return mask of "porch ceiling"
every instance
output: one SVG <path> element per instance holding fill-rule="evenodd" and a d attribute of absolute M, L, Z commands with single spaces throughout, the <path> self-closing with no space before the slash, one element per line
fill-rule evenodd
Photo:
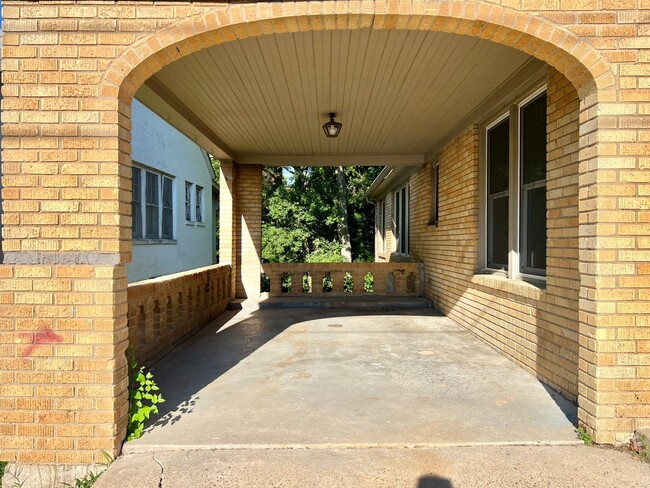
<path fill-rule="evenodd" d="M 187 56 L 165 68 L 152 77 L 141 91 L 153 90 L 196 128 L 227 156 L 244 163 L 287 164 L 324 164 L 328 162 L 359 164 L 414 164 L 462 121 L 500 86 L 533 58 L 524 53 L 481 39 L 446 33 L 366 29 L 349 31 L 338 30 L 262 36 L 218 45 Z M 332 110 L 344 126 L 338 139 L 327 139 L 320 128 Z"/>

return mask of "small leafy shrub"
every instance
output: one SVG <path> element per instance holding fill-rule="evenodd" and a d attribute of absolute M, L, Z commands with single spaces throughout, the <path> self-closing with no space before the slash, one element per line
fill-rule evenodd
<path fill-rule="evenodd" d="M 83 478 L 78 478 L 74 480 L 74 484 L 64 483 L 63 482 L 63 486 L 70 488 L 89 488 L 93 486 L 93 485 L 101 475 L 103 472 L 96 473 L 89 471 L 87 475 Z"/>
<path fill-rule="evenodd" d="M 157 404 L 162 403 L 165 401 L 160 393 L 154 393 L 160 390 L 154 381 L 152 373 L 146 372 L 144 367 L 138 367 L 137 362 L 132 358 L 129 362 L 130 369 L 129 382 L 129 422 L 127 428 L 127 441 L 139 438 L 142 434 L 145 422 L 153 414 L 158 414 L 158 409 Z"/>
<path fill-rule="evenodd" d="M 587 446 L 591 446 L 593 443 L 591 436 L 586 430 L 581 427 L 580 426 L 577 430 L 577 434 L 578 438 L 582 440 Z"/>
<path fill-rule="evenodd" d="M 62 483 L 62 485 L 68 488 L 88 488 L 92 487 L 97 480 L 109 466 L 113 463 L 114 459 L 110 455 L 103 450 L 102 453 L 106 459 L 106 462 L 103 464 L 107 467 L 105 469 L 97 473 L 90 471 L 82 478 L 78 478 L 74 480 L 73 484 L 66 483 Z"/>
<path fill-rule="evenodd" d="M 2 486 L 2 480 L 5 472 L 6 466 L 7 468 L 8 462 L 7 461 L 0 461 L 0 486 Z"/>
<path fill-rule="evenodd" d="M 650 452 L 650 443 L 648 438 L 645 434 L 635 431 L 630 441 L 630 446 L 631 451 L 637 454 L 642 460 L 647 461 L 649 460 Z"/>
<path fill-rule="evenodd" d="M 352 293 L 354 290 L 354 282 L 351 273 L 347 272 L 346 272 L 343 277 L 343 289 L 345 293 Z"/>
<path fill-rule="evenodd" d="M 372 273 L 368 272 L 364 275 L 364 292 L 369 293 L 374 293 L 374 276 Z"/>
<path fill-rule="evenodd" d="M 333 288 L 333 281 L 332 276 L 330 272 L 326 272 L 323 278 L 323 293 L 332 292 Z"/>

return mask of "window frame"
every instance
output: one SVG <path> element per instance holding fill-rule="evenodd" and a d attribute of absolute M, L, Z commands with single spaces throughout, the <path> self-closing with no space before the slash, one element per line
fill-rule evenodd
<path fill-rule="evenodd" d="M 176 238 L 175 207 L 175 179 L 173 176 L 156 169 L 148 167 L 139 163 L 133 162 L 132 169 L 138 170 L 140 177 L 139 192 L 140 222 L 141 224 L 140 235 L 136 235 L 136 230 L 134 227 L 134 218 L 135 207 L 133 181 L 133 170 L 132 174 L 132 241 L 140 243 L 157 242 L 175 242 Z M 153 208 L 157 208 L 157 234 L 147 233 L 147 207 Z M 147 190 L 148 186 L 147 179 L 147 173 L 155 176 L 157 203 L 147 203 Z M 171 233 L 167 233 L 163 232 L 164 220 L 164 210 L 171 208 Z M 169 189 L 170 193 L 171 207 L 165 204 L 163 193 L 165 187 L 164 182 L 166 180 L 170 181 Z M 171 237 L 163 237 L 163 235 L 171 235 Z"/>
<path fill-rule="evenodd" d="M 195 212 L 194 215 L 194 222 L 199 225 L 204 225 L 204 209 L 203 205 L 204 197 L 204 188 L 195 183 L 194 188 L 195 188 L 194 193 L 195 198 L 194 207 Z"/>
<path fill-rule="evenodd" d="M 190 181 L 185 181 L 184 190 L 185 190 L 184 201 L 185 201 L 184 205 L 185 219 L 186 223 L 193 223 L 192 202 L 193 185 Z"/>
<path fill-rule="evenodd" d="M 538 83 L 522 91 L 508 103 L 502 105 L 485 123 L 481 124 L 480 137 L 480 194 L 481 208 L 479 226 L 479 265 L 478 272 L 484 274 L 502 275 L 510 279 L 517 279 L 535 283 L 546 284 L 546 270 L 541 274 L 535 274 L 522 271 L 521 265 L 522 231 L 525 227 L 522 223 L 522 189 L 520 184 L 522 176 L 522 166 L 520 149 L 521 135 L 521 123 L 520 110 L 548 90 L 546 83 Z M 509 177 L 508 192 L 509 198 L 508 221 L 508 258 L 507 269 L 501 269 L 488 266 L 489 230 L 488 226 L 489 196 L 489 172 L 487 157 L 488 131 L 506 119 L 510 120 L 509 135 Z"/>
<path fill-rule="evenodd" d="M 440 165 L 439 161 L 432 164 L 431 172 L 431 213 L 430 217 L 429 224 L 437 227 L 439 224 L 439 179 Z"/>
<path fill-rule="evenodd" d="M 394 203 L 393 218 L 393 227 L 395 239 L 395 254 L 406 257 L 410 256 L 410 188 L 408 183 L 397 189 L 394 193 L 393 199 Z M 402 227 L 402 222 L 405 225 Z"/>

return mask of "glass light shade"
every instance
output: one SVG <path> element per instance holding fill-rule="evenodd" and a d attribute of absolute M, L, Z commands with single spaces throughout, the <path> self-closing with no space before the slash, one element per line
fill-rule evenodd
<path fill-rule="evenodd" d="M 326 123 L 322 126 L 325 133 L 326 137 L 330 138 L 334 138 L 338 137 L 340 131 L 342 126 L 342 124 L 338 122 L 334 121 L 335 113 L 329 113 L 330 121 Z"/>

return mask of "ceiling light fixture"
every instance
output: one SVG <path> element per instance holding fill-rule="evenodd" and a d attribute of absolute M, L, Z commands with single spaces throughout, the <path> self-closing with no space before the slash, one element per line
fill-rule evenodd
<path fill-rule="evenodd" d="M 330 121 L 326 123 L 322 126 L 325 133 L 326 137 L 331 138 L 337 138 L 341 129 L 342 125 L 341 123 L 335 121 L 334 119 L 336 115 L 335 113 L 328 113 L 328 117 L 330 117 Z"/>

